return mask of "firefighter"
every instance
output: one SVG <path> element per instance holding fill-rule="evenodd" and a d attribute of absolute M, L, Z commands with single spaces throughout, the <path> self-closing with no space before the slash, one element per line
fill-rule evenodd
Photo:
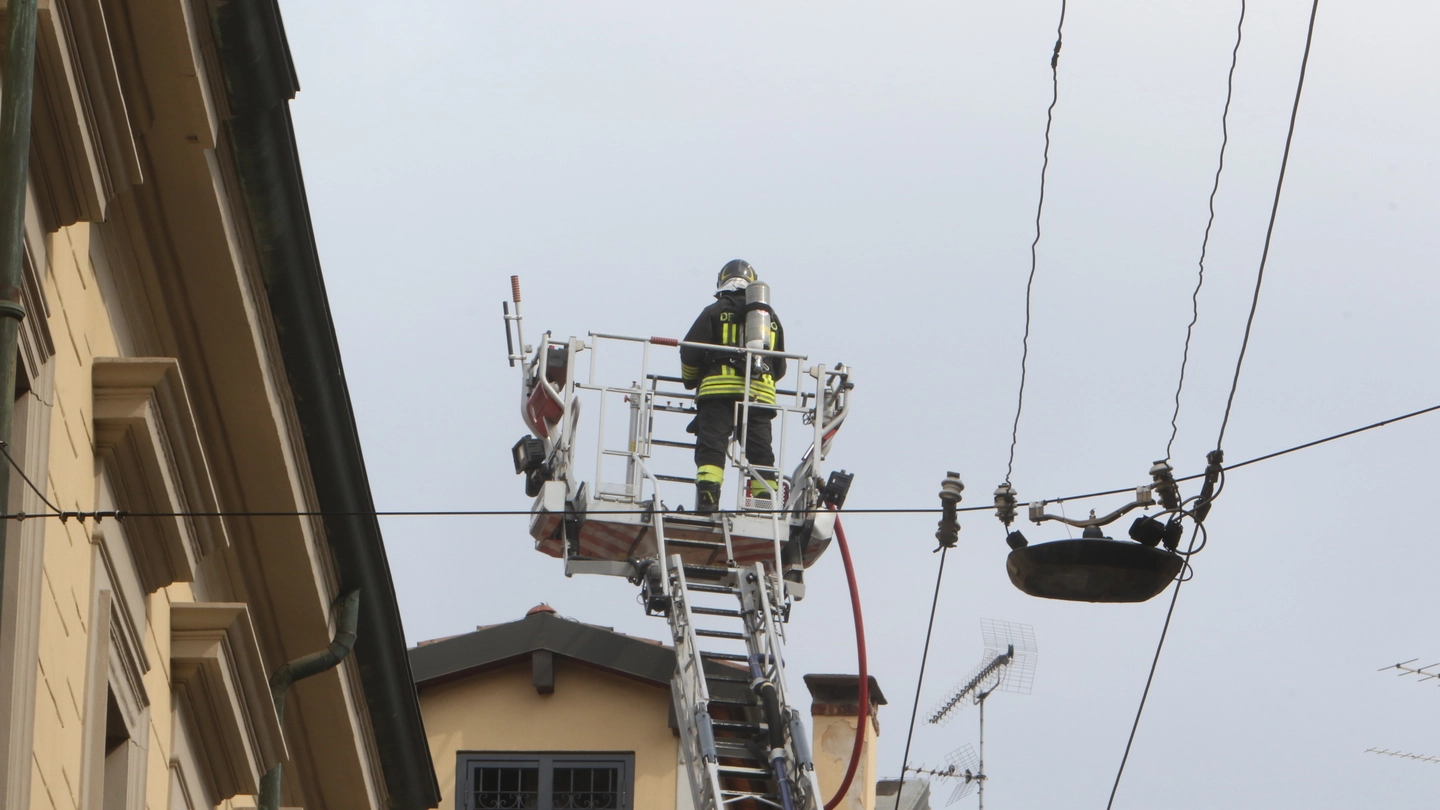
<path fill-rule="evenodd" d="M 697 512 L 712 513 L 718 509 L 728 443 L 736 435 L 741 411 L 736 405 L 746 397 L 746 353 L 711 351 L 693 346 L 681 347 L 682 380 L 687 389 L 696 390 L 697 415 L 688 430 L 696 435 L 695 447 Z M 784 351 L 784 330 L 768 304 L 749 304 L 748 309 L 763 308 L 769 315 L 769 335 L 745 335 L 747 310 L 746 288 L 759 280 L 753 267 L 741 259 L 727 262 L 718 274 L 716 301 L 705 308 L 685 336 L 685 342 L 741 347 L 761 339 L 773 351 Z M 750 369 L 748 427 L 744 439 L 745 457 L 752 466 L 764 468 L 750 481 L 751 498 L 768 499 L 776 478 L 772 441 L 772 420 L 777 412 L 768 406 L 776 405 L 776 381 L 784 376 L 787 367 L 784 358 L 755 358 Z"/>

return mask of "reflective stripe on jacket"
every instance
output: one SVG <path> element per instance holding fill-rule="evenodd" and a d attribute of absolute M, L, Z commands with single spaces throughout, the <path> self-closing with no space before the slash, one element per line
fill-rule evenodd
<path fill-rule="evenodd" d="M 691 388 L 698 382 L 697 398 L 741 398 L 745 392 L 745 354 L 707 351 L 697 347 L 681 347 L 682 378 Z M 745 304 L 744 292 L 726 292 L 718 295 L 717 300 L 702 312 L 685 337 L 685 342 L 714 344 L 738 347 L 742 345 Z M 751 370 L 750 395 L 752 401 L 763 404 L 776 404 L 776 380 L 783 378 L 787 365 L 783 358 L 766 358 L 764 371 Z M 778 317 L 771 312 L 771 348 L 776 351 L 784 351 L 784 333 Z"/>

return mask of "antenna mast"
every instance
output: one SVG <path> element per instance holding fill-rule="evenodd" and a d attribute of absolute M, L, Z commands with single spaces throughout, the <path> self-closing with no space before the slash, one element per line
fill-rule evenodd
<path fill-rule="evenodd" d="M 984 808 L 983 802 L 986 777 L 984 770 L 984 709 L 986 699 L 997 690 L 1025 694 L 1032 690 L 1037 651 L 1033 629 L 1030 625 L 986 619 L 981 619 L 985 651 L 981 661 L 964 680 L 952 689 L 948 697 L 937 705 L 928 719 L 929 724 L 944 724 L 958 714 L 968 700 L 979 706 L 979 721 L 978 756 L 966 746 L 950 754 L 952 772 L 936 776 L 960 776 L 956 757 L 974 756 L 974 771 L 964 769 L 966 792 L 952 795 L 951 803 L 967 794 L 972 780 L 978 789 L 980 810 Z"/>

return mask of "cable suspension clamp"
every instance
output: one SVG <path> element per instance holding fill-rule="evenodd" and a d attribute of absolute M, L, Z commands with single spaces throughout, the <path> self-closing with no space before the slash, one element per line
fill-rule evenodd
<path fill-rule="evenodd" d="M 1207 465 L 1204 475 L 1204 482 L 1196 504 L 1193 510 L 1194 519 L 1198 523 L 1203 522 L 1210 510 L 1215 493 L 1215 488 L 1223 471 L 1224 452 L 1218 448 L 1207 454 Z"/>

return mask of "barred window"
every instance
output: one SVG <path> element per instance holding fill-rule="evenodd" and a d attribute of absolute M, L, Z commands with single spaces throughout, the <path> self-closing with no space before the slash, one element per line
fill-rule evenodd
<path fill-rule="evenodd" d="M 457 809 L 462 810 L 630 810 L 633 774 L 633 754 L 559 753 L 492 753 L 462 752 L 457 757 Z"/>

